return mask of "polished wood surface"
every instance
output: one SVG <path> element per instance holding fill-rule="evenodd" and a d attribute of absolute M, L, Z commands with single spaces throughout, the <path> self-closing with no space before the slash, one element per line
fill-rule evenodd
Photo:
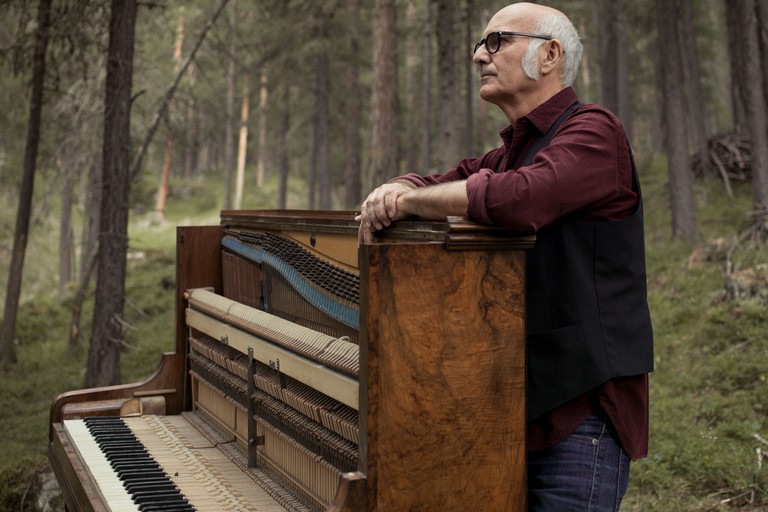
<path fill-rule="evenodd" d="M 412 510 L 417 511 L 480 510 L 485 512 L 525 510 L 526 491 L 525 468 L 525 340 L 524 317 L 524 252 L 511 250 L 450 252 L 438 244 L 376 244 L 361 248 L 362 308 L 365 330 L 362 358 L 367 360 L 367 410 L 366 441 L 361 448 L 361 468 L 367 473 L 369 510 Z"/>

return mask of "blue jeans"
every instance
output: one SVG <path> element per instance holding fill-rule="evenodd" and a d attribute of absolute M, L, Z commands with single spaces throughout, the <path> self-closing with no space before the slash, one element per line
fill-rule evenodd
<path fill-rule="evenodd" d="M 537 452 L 528 452 L 528 512 L 587 512 L 618 511 L 628 485 L 630 459 L 622 448 L 610 422 L 604 416 L 594 415 L 587 418 L 572 435 L 554 447 Z"/>

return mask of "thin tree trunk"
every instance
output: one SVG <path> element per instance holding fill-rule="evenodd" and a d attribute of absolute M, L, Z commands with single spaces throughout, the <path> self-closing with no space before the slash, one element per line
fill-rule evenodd
<path fill-rule="evenodd" d="M 230 11 L 229 57 L 227 79 L 226 114 L 224 149 L 225 181 L 225 209 L 230 209 L 232 206 L 233 184 L 233 173 L 235 166 L 234 151 L 233 128 L 235 124 L 235 116 L 234 112 L 236 81 L 236 30 L 237 14 L 236 9 L 237 5 L 236 0 L 232 0 L 232 7 Z"/>
<path fill-rule="evenodd" d="M 422 96 L 422 140 L 421 145 L 422 155 L 421 168 L 423 172 L 428 172 L 432 167 L 432 119 L 431 117 L 432 107 L 432 19 L 431 8 L 432 0 L 425 1 L 425 13 L 423 37 L 423 73 Z"/>
<path fill-rule="evenodd" d="M 742 75 L 744 83 L 749 84 L 746 90 L 747 124 L 751 140 L 752 162 L 752 180 L 755 216 L 758 238 L 764 241 L 768 239 L 768 123 L 765 118 L 768 113 L 764 92 L 763 74 L 761 68 L 760 43 L 760 35 L 757 23 L 757 2 L 753 0 L 733 0 L 730 7 L 738 11 L 743 29 L 740 33 L 742 41 L 742 50 L 745 67 Z"/>
<path fill-rule="evenodd" d="M 360 133 L 362 124 L 361 89 L 359 75 L 359 63 L 350 60 L 347 64 L 346 95 L 346 150 L 345 173 L 345 207 L 350 208 L 355 208 L 360 204 L 362 191 L 361 180 L 361 165 L 362 138 Z M 346 0 L 347 12 L 350 22 L 348 26 L 350 51 L 354 56 L 360 52 L 360 29 L 359 0 Z"/>
<path fill-rule="evenodd" d="M 249 114 L 250 110 L 249 103 L 249 90 L 248 77 L 244 73 L 243 78 L 243 94 L 241 106 L 241 120 L 239 132 L 239 137 L 237 159 L 235 193 L 233 205 L 234 209 L 240 209 L 242 205 L 242 200 L 244 188 L 244 179 L 247 149 L 248 128 Z"/>
<path fill-rule="evenodd" d="M 257 187 L 262 188 L 264 181 L 265 167 L 267 148 L 266 138 L 267 130 L 267 116 L 268 86 L 268 76 L 266 68 L 262 67 L 260 74 L 260 89 L 258 111 L 258 115 L 259 129 L 258 133 L 257 170 Z"/>
<path fill-rule="evenodd" d="M 120 356 L 124 339 L 123 309 L 125 298 L 125 280 L 128 232 L 128 212 L 130 191 L 130 116 L 135 27 L 137 6 L 136 0 L 112 0 L 106 82 L 103 153 L 103 196 L 101 206 L 101 232 L 99 238 L 98 263 L 98 273 L 94 309 L 92 338 L 90 344 L 84 386 L 88 388 L 116 384 L 121 381 Z"/>
<path fill-rule="evenodd" d="M 728 47 L 730 78 L 731 103 L 733 123 L 735 131 L 742 134 L 748 134 L 747 105 L 748 89 L 753 86 L 745 81 L 743 73 L 746 67 L 743 49 L 743 31 L 744 27 L 740 26 L 740 21 L 737 10 L 732 2 L 724 0 L 725 7 Z"/>
<path fill-rule="evenodd" d="M 661 66 L 662 86 L 662 110 L 664 114 L 666 150 L 669 164 L 669 180 L 672 220 L 672 236 L 683 241 L 694 241 L 698 234 L 694 203 L 690 160 L 687 147 L 684 101 L 679 84 L 683 82 L 682 71 L 682 63 L 679 44 L 668 44 L 679 40 L 678 21 L 679 14 L 677 1 L 657 0 L 657 13 L 659 28 L 659 37 L 658 48 Z"/>
<path fill-rule="evenodd" d="M 465 67 L 465 76 L 466 80 L 465 87 L 465 128 L 464 130 L 466 147 L 465 145 L 466 156 L 472 156 L 478 153 L 475 147 L 474 132 L 474 109 L 475 97 L 473 91 L 476 76 L 474 72 L 476 66 L 470 58 L 464 59 Z M 475 4 L 474 0 L 466 0 L 465 18 L 466 42 L 467 48 L 472 48 L 474 39 L 473 13 L 475 12 Z"/>
<path fill-rule="evenodd" d="M 290 128 L 290 87 L 286 85 L 283 89 L 282 108 L 280 132 L 278 139 L 278 147 L 277 151 L 279 162 L 279 195 L 278 208 L 283 209 L 287 208 L 287 194 L 289 170 L 289 164 L 288 135 Z"/>
<path fill-rule="evenodd" d="M 197 109 L 194 93 L 191 92 L 187 106 L 187 119 L 185 148 L 184 171 L 184 178 L 189 179 L 198 174 L 198 142 L 199 124 L 200 120 Z M 189 75 L 190 91 L 195 87 L 197 75 L 196 65 L 192 63 L 189 69 Z"/>
<path fill-rule="evenodd" d="M 395 0 L 375 0 L 374 5 L 373 38 L 373 76 L 372 99 L 372 116 L 370 158 L 368 177 L 371 187 L 385 182 L 399 174 L 399 151 L 397 110 L 398 104 L 397 93 L 396 4 Z"/>
<path fill-rule="evenodd" d="M 686 43 L 687 50 L 681 54 L 685 62 L 684 66 L 687 96 L 688 118 L 690 122 L 690 139 L 691 145 L 703 158 L 706 154 L 708 136 L 706 122 L 707 105 L 703 98 L 701 87 L 701 77 L 700 54 L 698 49 L 692 4 L 692 0 L 683 0 L 681 21 L 682 27 L 682 39 L 678 44 Z"/>
<path fill-rule="evenodd" d="M 18 308 L 30 221 L 34 181 L 40 136 L 44 85 L 46 70 L 46 53 L 49 37 L 51 0 L 40 0 L 38 5 L 37 26 L 33 59 L 32 90 L 30 97 L 30 111 L 28 123 L 24 161 L 24 170 L 20 189 L 11 262 L 7 286 L 2 326 L 0 332 L 0 366 L 17 362 L 14 346 Z"/>
<path fill-rule="evenodd" d="M 158 188 L 155 212 L 156 216 L 156 222 L 162 225 L 166 221 L 164 216 L 168 193 L 170 177 L 172 167 L 175 135 L 173 125 L 170 120 L 170 115 L 173 108 L 173 99 L 171 99 L 168 106 L 167 129 L 166 144 L 160 182 Z M 177 34 L 175 48 L 173 56 L 174 69 L 174 73 L 178 74 L 180 70 L 184 36 L 184 16 L 182 7 L 182 14 L 180 15 L 177 27 Z"/>
<path fill-rule="evenodd" d="M 438 163 L 441 170 L 447 170 L 455 166 L 460 159 L 463 146 L 461 125 L 462 117 L 456 113 L 461 112 L 461 66 L 458 59 L 457 46 L 455 42 L 461 32 L 457 17 L 458 11 L 453 1 L 447 0 L 436 0 L 437 11 L 436 16 L 436 26 L 440 28 L 436 32 L 437 49 L 438 87 L 437 126 L 440 145 L 437 155 Z"/>
<path fill-rule="evenodd" d="M 74 177 L 75 171 L 74 167 L 76 144 L 70 137 L 66 137 L 60 162 L 60 175 L 63 182 L 62 187 L 62 199 L 60 223 L 59 258 L 59 298 L 64 297 L 67 285 L 73 279 L 73 256 L 74 238 L 72 222 L 72 214 L 74 187 Z M 72 131 L 76 133 L 76 126 L 71 126 Z"/>
<path fill-rule="evenodd" d="M 423 64 L 419 59 L 424 41 L 423 32 L 420 28 L 421 21 L 419 20 L 416 0 L 408 0 L 406 6 L 406 18 L 405 23 L 407 28 L 405 39 L 404 100 L 407 107 L 404 111 L 405 149 L 405 160 L 408 171 L 416 171 L 419 167 L 421 138 L 419 134 L 423 124 L 420 118 L 422 113 L 420 106 L 423 97 L 420 86 Z"/>

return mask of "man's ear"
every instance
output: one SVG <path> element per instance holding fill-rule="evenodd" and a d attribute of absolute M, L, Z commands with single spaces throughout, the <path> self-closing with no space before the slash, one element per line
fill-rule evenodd
<path fill-rule="evenodd" d="M 560 67 L 564 54 L 564 49 L 562 43 L 557 39 L 553 39 L 545 42 L 542 46 L 543 51 L 545 52 L 541 67 L 541 75 L 547 75 Z"/>

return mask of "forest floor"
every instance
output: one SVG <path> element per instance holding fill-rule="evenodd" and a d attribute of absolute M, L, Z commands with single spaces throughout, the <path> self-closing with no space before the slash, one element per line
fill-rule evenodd
<path fill-rule="evenodd" d="M 654 326 L 656 370 L 651 378 L 650 457 L 633 464 L 630 488 L 624 502 L 624 511 L 685 511 L 768 510 L 768 304 L 768 248 L 746 240 L 736 243 L 738 234 L 748 226 L 746 216 L 752 205 L 751 189 L 742 183 L 734 186 L 734 199 L 727 198 L 720 182 L 697 181 L 696 194 L 701 240 L 695 245 L 672 241 L 666 171 L 660 163 L 640 169 L 645 201 L 649 297 Z M 67 344 L 74 286 L 60 294 L 56 285 L 58 221 L 53 214 L 37 213 L 32 226 L 25 269 L 22 302 L 18 319 L 16 352 L 19 362 L 0 375 L 0 511 L 33 510 L 41 487 L 56 495 L 46 457 L 49 406 L 57 393 L 83 387 L 92 303 L 87 301 L 79 344 L 71 349 Z M 169 202 L 167 223 L 160 225 L 151 222 L 151 214 L 132 214 L 125 319 L 129 327 L 122 362 L 123 382 L 134 382 L 152 373 L 163 351 L 172 351 L 175 225 L 218 224 L 218 211 L 211 185 L 195 187 Z M 5 294 L 15 212 L 2 210 L 13 206 L 12 195 L 0 207 L 0 293 Z M 62 510 L 60 499 L 49 502 L 53 510 Z M 247 205 L 257 208 L 269 201 Z"/>

